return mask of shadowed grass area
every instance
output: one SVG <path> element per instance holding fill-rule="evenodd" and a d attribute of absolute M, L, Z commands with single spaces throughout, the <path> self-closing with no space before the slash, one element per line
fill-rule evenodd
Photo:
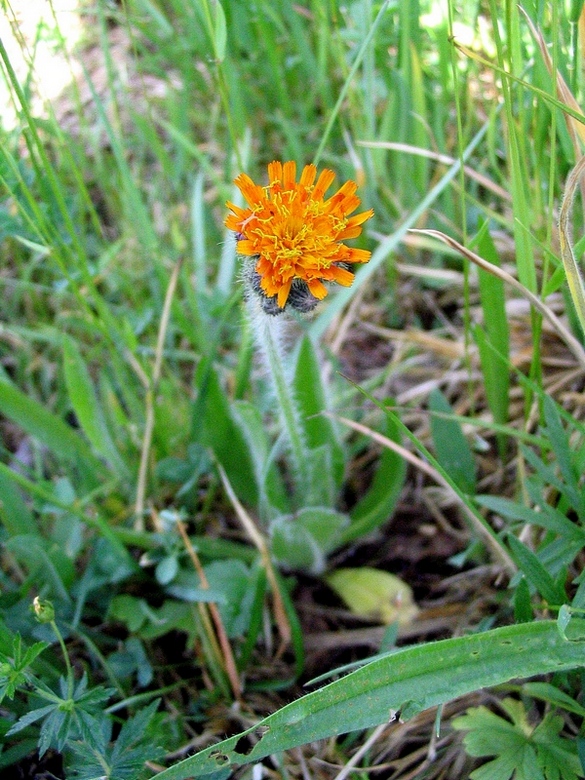
<path fill-rule="evenodd" d="M 4 549 L 0 574 L 0 769 L 67 777 L 140 778 L 168 767 L 173 778 L 210 771 L 223 778 L 261 754 L 267 773 L 322 778 L 381 765 L 391 778 L 486 777 L 489 771 L 543 778 L 584 776 L 578 648 L 582 633 L 585 496 L 583 294 L 582 272 L 583 2 L 436 2 L 176 0 L 81 1 L 64 9 L 50 1 L 31 18 L 16 3 L 4 2 L 0 54 L 8 104 L 0 130 L 0 536 Z M 243 171 L 263 188 L 273 160 L 332 169 L 337 177 L 326 198 L 353 180 L 364 210 L 375 213 L 347 243 L 372 254 L 348 287 L 331 286 L 318 306 L 298 280 L 285 313 L 262 295 L 255 260 L 236 255 L 236 235 L 225 227 L 226 201 L 254 212 L 232 180 Z M 395 681 L 389 706 L 402 713 L 402 722 L 380 725 L 389 714 L 381 703 L 364 715 L 380 672 Z M 302 698 L 306 681 L 360 665 L 375 654 L 372 665 Z M 310 741 L 312 722 L 329 741 L 266 759 L 266 755 Z M 230 735 L 230 741 L 181 766 L 181 759 Z M 287 712 L 307 723 L 287 742 Z M 341 738 L 353 706 L 360 732 Z M 336 571 L 352 598 L 326 584 Z M 422 689 L 410 701 L 401 688 L 413 679 Z M 509 634 L 514 658 L 496 663 Z M 57 90 L 50 56 L 67 76 Z M 288 227 L 280 210 L 282 229 L 291 242 L 302 226 Z M 79 19 L 82 39 L 73 41 L 72 18 Z M 473 654 L 491 659 L 487 673 Z M 324 261 L 317 248 L 308 269 Z"/>

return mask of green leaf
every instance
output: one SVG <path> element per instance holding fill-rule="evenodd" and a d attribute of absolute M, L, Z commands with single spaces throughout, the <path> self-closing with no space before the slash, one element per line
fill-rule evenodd
<path fill-rule="evenodd" d="M 293 390 L 302 424 L 307 445 L 310 450 L 318 450 L 323 448 L 330 453 L 328 460 L 322 458 L 324 465 L 328 468 L 328 472 L 310 470 L 316 481 L 312 493 L 325 503 L 334 504 L 343 479 L 345 466 L 344 451 L 332 420 L 322 414 L 327 408 L 327 400 L 320 365 L 311 340 L 306 335 L 301 341 L 295 363 L 293 381 Z M 330 484 L 329 491 L 323 492 L 322 487 Z"/>
<path fill-rule="evenodd" d="M 29 680 L 28 668 L 49 644 L 45 642 L 37 642 L 22 653 L 22 641 L 20 635 L 16 634 L 12 639 L 12 648 L 11 653 L 0 652 L 1 665 L 0 670 L 0 702 L 6 697 L 13 699 L 17 690 Z M 4 638 L 8 640 L 8 635 Z"/>
<path fill-rule="evenodd" d="M 0 519 L 10 536 L 26 534 L 38 535 L 39 531 L 33 517 L 19 491 L 7 473 L 0 471 Z"/>
<path fill-rule="evenodd" d="M 325 507 L 307 507 L 292 515 L 284 515 L 273 521 L 270 526 L 271 544 L 272 553 L 278 562 L 288 568 L 308 571 L 314 574 L 321 573 L 325 567 L 325 556 L 341 543 L 343 529 L 347 527 L 349 519 L 346 515 Z"/>
<path fill-rule="evenodd" d="M 227 473 L 229 480 L 240 499 L 252 506 L 257 506 L 259 494 L 254 464 L 247 441 L 248 429 L 240 425 L 237 416 L 233 414 L 227 397 L 212 366 L 208 364 L 201 367 L 198 378 L 199 395 L 194 408 L 194 434 L 203 445 L 211 448 Z"/>
<path fill-rule="evenodd" d="M 219 63 L 224 61 L 226 52 L 227 32 L 226 20 L 222 5 L 219 0 L 215 0 L 214 4 L 215 8 L 214 21 L 214 42 L 213 40 L 215 56 Z"/>
<path fill-rule="evenodd" d="M 191 776 L 201 777 L 220 769 L 233 768 L 300 745 L 354 730 L 366 729 L 386 722 L 400 709 L 403 718 L 481 688 L 501 684 L 513 678 L 537 675 L 579 667 L 583 662 L 583 647 L 579 643 L 563 640 L 554 621 L 539 622 L 495 629 L 483 633 L 406 648 L 372 662 L 352 673 L 286 706 L 248 730 L 215 745 L 158 774 L 159 780 L 185 780 Z M 240 740 L 250 733 L 259 738 L 250 752 L 239 750 Z"/>
<path fill-rule="evenodd" d="M 76 344 L 70 337 L 64 336 L 63 341 L 65 379 L 70 400 L 79 424 L 86 435 L 95 451 L 107 460 L 115 471 L 124 477 L 128 477 L 129 472 L 112 439 L 104 418 L 103 412 L 98 400 L 87 368 Z"/>
<path fill-rule="evenodd" d="M 496 496 L 481 495 L 476 497 L 477 503 L 502 516 L 508 518 L 544 528 L 568 539 L 585 544 L 585 529 L 572 522 L 564 515 L 553 507 L 543 503 L 539 512 L 518 502 Z"/>
<path fill-rule="evenodd" d="M 261 498 L 261 509 L 264 502 L 269 506 L 285 511 L 289 508 L 288 499 L 282 477 L 271 451 L 271 447 L 260 411 L 250 403 L 243 401 L 235 401 L 231 407 L 232 413 L 245 438 L 250 456 L 252 460 L 257 483 L 259 487 Z"/>
<path fill-rule="evenodd" d="M 23 535 L 10 538 L 5 543 L 6 547 L 28 571 L 30 577 L 35 580 L 35 584 L 38 589 L 46 588 L 45 596 L 70 602 L 69 587 L 73 584 L 75 576 L 74 564 L 61 550 L 50 546 L 47 542 L 37 535 Z"/>
<path fill-rule="evenodd" d="M 0 379 L 0 407 L 2 414 L 10 419 L 31 436 L 43 444 L 58 457 L 70 462 L 78 460 L 83 462 L 89 470 L 103 472 L 103 467 L 100 461 L 95 457 L 86 443 L 72 428 L 38 402 L 27 396 L 11 384 Z"/>
<path fill-rule="evenodd" d="M 533 587 L 538 591 L 549 604 L 558 606 L 562 604 L 566 601 L 566 595 L 564 589 L 556 584 L 535 553 L 533 552 L 516 537 L 511 534 L 508 537 L 508 542 L 511 549 L 512 555 L 517 564 Z"/>
<path fill-rule="evenodd" d="M 350 512 L 351 521 L 349 527 L 342 532 L 343 544 L 362 537 L 373 531 L 392 517 L 403 487 L 407 471 L 405 459 L 389 448 L 384 448 L 380 456 L 371 485 L 365 494 Z M 393 419 L 388 415 L 386 435 L 393 441 L 400 443 L 400 433 Z"/>
<path fill-rule="evenodd" d="M 529 696 L 543 700 L 557 707 L 585 718 L 585 708 L 574 699 L 554 685 L 546 682 L 530 682 L 523 685 L 523 691 Z"/>
<path fill-rule="evenodd" d="M 349 607 L 354 614 L 387 624 L 397 623 L 407 626 L 417 615 L 419 610 L 414 601 L 411 587 L 396 576 L 386 571 L 364 566 L 357 568 L 337 568 L 325 578 L 327 583 Z"/>
<path fill-rule="evenodd" d="M 583 521 L 585 521 L 585 491 L 581 491 L 577 474 L 573 462 L 572 452 L 567 435 L 561 424 L 561 419 L 556 405 L 550 396 L 545 394 L 543 404 L 544 414 L 546 425 L 546 432 L 551 445 L 565 485 L 565 493 Z"/>
<path fill-rule="evenodd" d="M 473 334 L 478 347 L 483 380 L 487 402 L 495 423 L 504 425 L 508 420 L 509 398 L 509 388 L 510 382 L 508 365 L 494 348 L 482 326 L 476 325 L 473 329 Z M 505 454 L 506 438 L 502 433 L 498 431 L 497 438 L 500 454 Z"/>
<path fill-rule="evenodd" d="M 564 725 L 563 718 L 550 713 L 534 728 L 530 723 L 523 703 L 508 697 L 499 704 L 511 720 L 506 719 L 492 712 L 483 706 L 469 709 L 465 715 L 453 720 L 452 724 L 455 729 L 467 731 L 463 741 L 468 754 L 475 757 L 496 757 L 470 774 L 471 780 L 507 780 L 513 776 L 517 780 L 574 780 L 582 776 L 574 742 L 559 736 Z"/>
<path fill-rule="evenodd" d="M 429 408 L 432 413 L 430 421 L 431 429 L 437 460 L 452 479 L 464 493 L 474 494 L 476 485 L 476 469 L 474 459 L 458 420 L 448 419 L 440 415 L 453 415 L 453 411 L 448 401 L 440 390 L 436 389 L 429 396 Z"/>
<path fill-rule="evenodd" d="M 487 401 L 495 423 L 504 424 L 508 421 L 509 397 L 509 328 L 505 305 L 505 291 L 503 281 L 479 267 L 478 274 L 480 298 L 483 312 L 484 327 L 476 326 L 473 331 L 478 347 Z M 494 265 L 500 267 L 500 260 L 495 245 L 488 229 L 488 224 L 486 220 L 481 227 L 476 241 L 478 254 Z M 498 433 L 498 446 L 502 454 L 505 447 L 505 438 Z"/>
<path fill-rule="evenodd" d="M 228 559 L 223 561 L 214 561 L 204 567 L 210 590 L 220 594 L 221 598 L 218 603 L 218 607 L 224 627 L 229 638 L 245 636 L 248 630 L 256 588 L 255 584 L 258 576 L 259 569 L 253 570 L 241 561 Z"/>

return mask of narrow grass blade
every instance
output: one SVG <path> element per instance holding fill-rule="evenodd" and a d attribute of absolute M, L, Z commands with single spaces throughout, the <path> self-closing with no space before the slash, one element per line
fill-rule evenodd
<path fill-rule="evenodd" d="M 548 572 L 547 568 L 542 564 L 535 553 L 514 536 L 510 534 L 509 541 L 512 554 L 521 570 L 532 585 L 551 606 L 558 606 L 566 601 L 566 595 L 563 588 L 559 587 L 554 581 Z"/>
<path fill-rule="evenodd" d="M 69 396 L 79 424 L 86 435 L 95 451 L 104 457 L 118 474 L 124 477 L 129 477 L 129 471 L 118 451 L 107 427 L 102 409 L 100 405 L 86 365 L 76 344 L 71 338 L 65 336 L 63 340 L 65 379 Z"/>
<path fill-rule="evenodd" d="M 570 174 L 567 180 L 562 204 L 559 217 L 559 236 L 561 255 L 571 296 L 583 333 L 585 333 L 585 286 L 572 249 L 572 240 L 569 222 L 569 217 L 575 194 L 585 168 L 585 155 L 579 161 Z"/>
<path fill-rule="evenodd" d="M 94 456 L 86 442 L 70 427 L 58 417 L 39 403 L 12 385 L 7 382 L 0 381 L 0 407 L 2 414 L 11 419 L 25 431 L 46 446 L 57 456 L 67 461 L 76 460 L 81 460 L 91 469 L 99 473 L 103 471 L 103 464 Z"/>

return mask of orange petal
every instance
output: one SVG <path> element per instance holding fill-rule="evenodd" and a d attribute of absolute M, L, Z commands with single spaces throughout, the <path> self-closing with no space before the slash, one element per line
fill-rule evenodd
<path fill-rule="evenodd" d="M 353 282 L 354 278 L 354 274 L 346 269 L 338 266 L 331 266 L 330 270 L 331 274 L 331 280 L 343 286 L 351 286 Z"/>
<path fill-rule="evenodd" d="M 327 289 L 321 281 L 317 279 L 312 279 L 307 282 L 310 291 L 313 296 L 319 300 L 322 300 L 327 294 Z"/>
<path fill-rule="evenodd" d="M 373 208 L 368 210 L 360 213 L 349 218 L 348 224 L 355 225 L 360 225 L 369 219 L 375 214 Z"/>
<path fill-rule="evenodd" d="M 354 238 L 360 235 L 362 230 L 361 226 L 357 225 L 356 226 L 348 225 L 337 237 L 338 241 Z"/>
<path fill-rule="evenodd" d="M 369 250 L 365 250 L 356 248 L 348 248 L 348 255 L 344 259 L 345 262 L 349 262 L 362 263 L 368 262 L 371 256 L 371 252 Z"/>
<path fill-rule="evenodd" d="M 333 171 L 329 169 L 324 169 L 320 174 L 312 194 L 313 199 L 318 200 L 322 199 L 326 191 L 335 179 L 335 175 Z"/>
<path fill-rule="evenodd" d="M 242 255 L 251 256 L 258 254 L 258 249 L 255 242 L 247 239 L 243 239 L 237 242 L 237 252 Z"/>
<path fill-rule="evenodd" d="M 284 190 L 289 190 L 294 189 L 296 181 L 296 163 L 293 161 L 287 161 L 282 165 L 283 171 L 282 180 Z"/>
<path fill-rule="evenodd" d="M 302 172 L 299 183 L 303 187 L 310 187 L 314 182 L 317 170 L 315 165 L 311 164 L 305 166 Z"/>
<path fill-rule="evenodd" d="M 280 182 L 282 179 L 282 163 L 279 161 L 274 161 L 268 164 L 268 174 L 269 186 L 272 186 L 276 182 Z"/>
<path fill-rule="evenodd" d="M 243 173 L 234 179 L 234 184 L 239 188 L 243 196 L 250 206 L 256 205 L 263 197 L 263 188 L 255 184 L 247 174 Z"/>
<path fill-rule="evenodd" d="M 280 308 L 284 308 L 289 295 L 290 290 L 292 283 L 292 277 L 290 280 L 281 286 L 278 292 L 277 303 Z"/>

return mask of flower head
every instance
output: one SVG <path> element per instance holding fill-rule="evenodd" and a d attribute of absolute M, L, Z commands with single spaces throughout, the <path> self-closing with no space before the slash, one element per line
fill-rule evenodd
<path fill-rule="evenodd" d="M 335 178 L 333 171 L 326 169 L 321 172 L 316 182 L 317 170 L 313 164 L 305 166 L 297 184 L 295 161 L 282 163 L 275 161 L 268 165 L 269 184 L 265 187 L 256 184 L 244 172 L 234 180 L 247 202 L 248 208 L 241 208 L 229 202 L 225 205 L 231 210 L 225 222 L 228 228 L 235 231 L 238 237 L 237 250 L 239 254 L 257 258 L 255 270 L 260 279 L 260 288 L 266 297 L 274 300 L 279 310 L 283 309 L 293 288 L 304 287 L 316 302 L 327 295 L 326 282 L 336 282 L 344 286 L 350 286 L 354 275 L 345 265 L 368 262 L 370 251 L 346 246 L 342 241 L 360 236 L 363 223 L 373 215 L 373 209 L 349 216 L 360 204 L 355 181 L 348 181 L 333 195 L 325 200 L 325 193 Z"/>

